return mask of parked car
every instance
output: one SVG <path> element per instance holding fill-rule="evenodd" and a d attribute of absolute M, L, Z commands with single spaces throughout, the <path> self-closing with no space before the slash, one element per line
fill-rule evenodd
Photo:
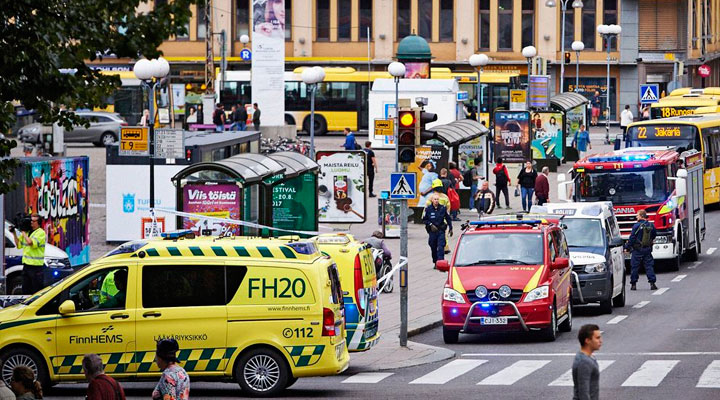
<path fill-rule="evenodd" d="M 64 141 L 68 143 L 86 143 L 90 142 L 97 146 L 106 146 L 112 144 L 117 141 L 120 136 L 120 132 L 121 126 L 128 126 L 127 122 L 117 113 L 86 111 L 78 111 L 77 116 L 90 120 L 90 126 L 86 128 L 82 125 L 75 126 L 73 130 L 64 132 Z M 40 140 L 40 135 L 50 127 L 45 128 L 41 123 L 33 123 L 23 127 L 18 131 L 18 135 L 22 142 L 29 143 L 38 143 Z"/>

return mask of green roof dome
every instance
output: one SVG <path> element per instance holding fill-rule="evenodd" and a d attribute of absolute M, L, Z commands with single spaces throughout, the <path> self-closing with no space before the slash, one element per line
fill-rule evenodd
<path fill-rule="evenodd" d="M 422 37 L 415 35 L 409 35 L 402 39 L 398 45 L 396 58 L 399 60 L 427 60 L 432 58 L 430 47 L 427 41 Z"/>

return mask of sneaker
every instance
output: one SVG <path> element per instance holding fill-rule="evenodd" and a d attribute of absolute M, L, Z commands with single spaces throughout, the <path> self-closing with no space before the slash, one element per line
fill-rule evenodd
<path fill-rule="evenodd" d="M 651 282 L 650 285 L 650 290 L 658 290 L 658 288 L 655 283 L 656 282 Z"/>
<path fill-rule="evenodd" d="M 472 212 L 477 212 L 477 209 L 475 208 L 473 208 L 468 211 Z"/>
<path fill-rule="evenodd" d="M 637 290 L 636 285 L 637 284 L 633 283 L 632 282 L 630 290 L 634 291 Z"/>
<path fill-rule="evenodd" d="M 376 195 L 371 193 L 369 196 L 371 198 L 377 197 L 376 196 Z"/>

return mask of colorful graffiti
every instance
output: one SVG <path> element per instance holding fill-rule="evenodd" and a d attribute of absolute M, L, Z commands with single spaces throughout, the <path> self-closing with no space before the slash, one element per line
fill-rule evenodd
<path fill-rule="evenodd" d="M 25 201 L 27 213 L 37 213 L 43 217 L 45 230 L 47 234 L 48 243 L 57 246 L 68 254 L 72 265 L 79 265 L 88 263 L 90 259 L 89 226 L 88 219 L 88 177 L 89 161 L 87 157 L 73 157 L 51 160 L 29 161 L 25 163 Z"/>

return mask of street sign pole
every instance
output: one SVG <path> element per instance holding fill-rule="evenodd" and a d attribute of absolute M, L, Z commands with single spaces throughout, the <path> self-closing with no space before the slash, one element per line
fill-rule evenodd
<path fill-rule="evenodd" d="M 407 199 L 416 197 L 417 193 L 416 176 L 414 173 L 393 173 L 391 176 L 390 199 L 401 199 L 400 216 L 401 227 L 400 236 L 401 241 L 400 246 L 401 260 L 407 260 L 408 250 L 408 229 L 407 225 L 408 215 Z M 408 262 L 402 263 L 399 271 L 400 275 L 400 318 L 401 322 L 399 338 L 401 347 L 407 347 L 408 321 Z"/>

